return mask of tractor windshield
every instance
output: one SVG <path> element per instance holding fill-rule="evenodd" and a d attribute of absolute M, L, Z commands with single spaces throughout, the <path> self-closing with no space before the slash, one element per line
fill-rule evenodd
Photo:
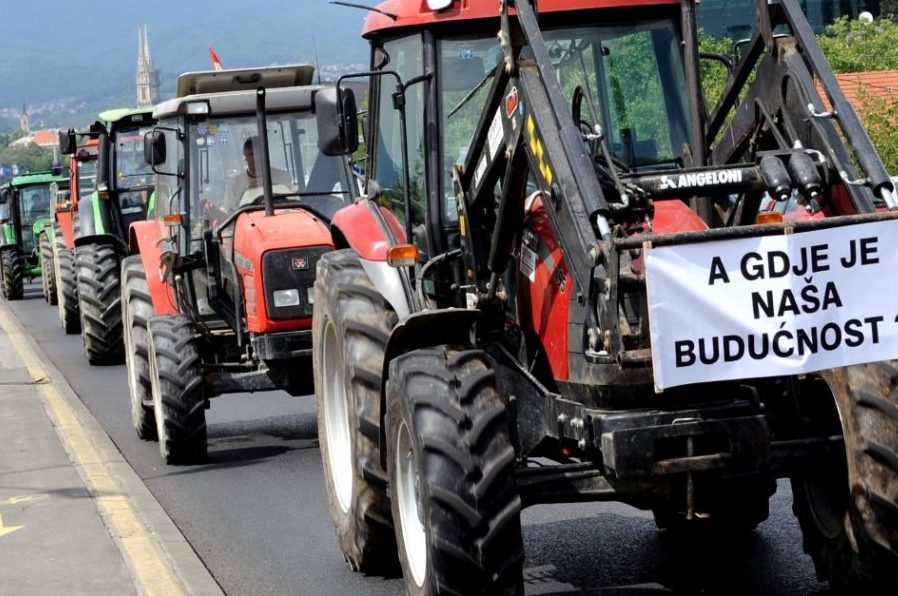
<path fill-rule="evenodd" d="M 600 124 L 612 155 L 629 168 L 672 166 L 680 162 L 683 147 L 688 141 L 685 77 L 677 31 L 671 20 L 660 20 L 636 25 L 604 26 L 590 26 L 546 31 L 545 38 L 565 96 L 571 100 L 578 94 L 582 96 L 577 122 L 584 130 L 594 131 L 596 124 Z"/>
<path fill-rule="evenodd" d="M 671 19 L 633 24 L 547 28 L 543 35 L 565 97 L 572 106 L 576 95 L 582 96 L 577 124 L 586 131 L 594 133 L 596 124 L 600 125 L 612 154 L 619 164 L 631 169 L 673 167 L 681 162 L 683 145 L 688 142 L 688 131 L 684 71 L 676 26 Z M 442 133 L 441 138 L 444 172 L 443 184 L 449 218 L 455 218 L 452 182 L 446 173 L 452 165 L 464 162 L 501 56 L 494 33 L 477 36 L 446 37 L 438 41 L 440 104 Z"/>
<path fill-rule="evenodd" d="M 145 212 L 152 190 L 154 179 L 154 174 L 151 166 L 145 162 L 143 149 L 144 135 L 152 130 L 151 125 L 133 129 L 116 131 L 114 138 L 114 157 L 115 185 L 120 209 L 123 215 L 136 217 Z"/>
<path fill-rule="evenodd" d="M 83 200 L 88 199 L 96 187 L 97 169 L 97 159 L 84 160 L 77 163 L 77 179 L 78 199 Z"/>
<path fill-rule="evenodd" d="M 27 254 L 36 247 L 32 228 L 40 217 L 51 218 L 50 186 L 46 184 L 21 187 L 17 192 L 18 207 L 21 221 L 21 231 L 24 251 Z"/>
<path fill-rule="evenodd" d="M 191 128 L 188 141 L 191 149 L 191 197 L 196 216 L 207 217 L 218 212 L 230 213 L 235 209 L 261 200 L 263 189 L 261 166 L 261 152 L 263 148 L 258 137 L 257 118 L 253 116 L 212 119 Z M 267 120 L 269 156 L 273 196 L 297 199 L 328 216 L 351 200 L 349 180 L 341 158 L 321 155 L 317 147 L 317 127 L 314 114 L 307 112 L 281 114 L 269 114 Z"/>

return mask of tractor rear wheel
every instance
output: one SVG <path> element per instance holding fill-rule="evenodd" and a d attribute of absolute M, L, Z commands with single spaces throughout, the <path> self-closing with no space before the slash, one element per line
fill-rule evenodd
<path fill-rule="evenodd" d="M 57 294 L 57 303 L 60 321 L 67 335 L 80 332 L 80 316 L 79 312 L 76 273 L 74 261 L 74 252 L 66 247 L 61 229 L 58 222 L 55 226 L 55 236 L 53 246 L 54 257 L 53 261 Z"/>
<path fill-rule="evenodd" d="M 397 540 L 408 593 L 416 595 L 447 594 L 523 594 L 522 566 L 524 557 L 520 516 L 522 505 L 515 481 L 515 454 L 510 432 L 507 405 L 498 394 L 493 367 L 482 351 L 439 347 L 413 351 L 391 361 L 387 389 L 387 459 Z"/>
<path fill-rule="evenodd" d="M 342 552 L 353 570 L 378 573 L 394 572 L 398 567 L 385 472 L 380 464 L 380 408 L 382 367 L 388 336 L 397 319 L 396 314 L 374 287 L 362 268 L 358 255 L 352 249 L 326 253 L 318 262 L 313 319 L 313 365 L 318 428 L 329 508 Z"/>
<path fill-rule="evenodd" d="M 119 256 L 114 246 L 109 244 L 86 244 L 76 247 L 75 251 L 82 341 L 88 361 L 93 365 L 111 365 L 124 363 L 124 350 L 122 332 L 120 274 Z"/>
<path fill-rule="evenodd" d="M 841 432 L 844 440 L 845 456 L 838 465 L 828 465 L 819 473 L 792 478 L 793 509 L 802 531 L 804 548 L 813 559 L 818 577 L 829 581 L 832 587 L 838 592 L 873 594 L 893 594 L 898 582 L 898 482 L 898 361 L 887 361 L 829 370 L 819 373 L 834 398 L 834 408 L 822 409 L 818 416 L 825 420 L 824 429 L 833 434 Z"/>
<path fill-rule="evenodd" d="M 51 305 L 57 305 L 57 293 L 55 271 L 53 250 L 52 243 L 47 233 L 43 232 L 40 236 L 39 246 L 40 246 L 42 286 L 42 292 L 47 303 Z"/>
<path fill-rule="evenodd" d="M 123 259 L 121 272 L 122 286 L 122 307 L 123 333 L 132 419 L 132 423 L 139 437 L 144 440 L 157 440 L 157 434 L 149 369 L 147 332 L 147 324 L 154 314 L 149 288 L 140 255 L 132 255 Z"/>
<path fill-rule="evenodd" d="M 205 414 L 206 404 L 203 394 L 202 364 L 197 347 L 197 337 L 191 321 L 183 315 L 165 315 L 152 318 L 148 324 L 148 359 L 156 427 L 161 455 L 166 464 L 184 464 L 199 463 L 206 459 L 207 443 Z"/>
<path fill-rule="evenodd" d="M 8 300 L 20 300 L 23 296 L 23 258 L 21 252 L 18 247 L 11 247 L 3 250 L 0 256 L 0 274 L 2 274 L 2 289 L 3 297 Z"/>

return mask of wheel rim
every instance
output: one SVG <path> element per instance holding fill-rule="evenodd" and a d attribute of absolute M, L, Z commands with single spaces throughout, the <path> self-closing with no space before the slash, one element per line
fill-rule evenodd
<path fill-rule="evenodd" d="M 419 514 L 419 472 L 409 430 L 405 422 L 400 421 L 395 446 L 395 459 L 394 463 L 396 492 L 395 497 L 398 503 L 402 541 L 409 570 L 415 583 L 419 587 L 423 586 L 427 561 L 425 529 Z"/>
<path fill-rule="evenodd" d="M 839 536 L 843 529 L 843 525 L 847 508 L 847 498 L 843 498 L 839 492 L 839 488 L 831 482 L 825 483 L 810 481 L 805 483 L 805 495 L 811 515 L 820 533 L 828 539 L 833 539 Z"/>
<path fill-rule="evenodd" d="M 152 338 L 148 336 L 148 361 L 150 373 L 151 385 L 151 393 L 154 405 L 154 415 L 156 422 L 160 451 L 164 457 L 167 451 L 167 429 L 165 428 L 161 395 L 161 389 L 159 385 L 161 381 L 158 377 L 158 370 L 156 360 L 155 350 L 152 344 Z"/>
<path fill-rule="evenodd" d="M 136 368 L 133 363 L 132 350 L 135 349 L 132 345 L 132 329 L 131 310 L 129 305 L 130 299 L 130 294 L 126 288 L 123 294 L 121 303 L 123 328 L 123 341 L 125 348 L 125 358 L 132 404 L 132 417 L 135 423 L 138 424 L 138 416 L 137 407 L 143 407 L 143 403 L 138 403 L 137 396 L 139 384 Z"/>
<path fill-rule="evenodd" d="M 353 470 L 351 436 L 349 417 L 348 397 L 343 373 L 342 356 L 337 341 L 334 326 L 328 321 L 325 330 L 325 338 L 322 357 L 324 384 L 322 401 L 324 413 L 328 466 L 337 501 L 344 514 L 349 511 L 352 496 Z"/>

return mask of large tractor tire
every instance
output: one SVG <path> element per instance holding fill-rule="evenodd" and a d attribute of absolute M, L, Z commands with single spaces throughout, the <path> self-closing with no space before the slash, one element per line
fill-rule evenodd
<path fill-rule="evenodd" d="M 121 306 L 120 271 L 119 256 L 114 246 L 109 244 L 86 244 L 75 247 L 81 332 L 85 353 L 90 364 L 95 365 L 110 365 L 124 363 L 124 351 Z"/>
<path fill-rule="evenodd" d="M 53 262 L 57 295 L 57 302 L 59 318 L 66 334 L 73 334 L 80 332 L 80 315 L 78 301 L 78 293 L 76 273 L 74 258 L 74 251 L 65 246 L 61 229 L 57 223 L 55 229 L 55 236 L 53 246 L 54 257 Z"/>
<path fill-rule="evenodd" d="M 898 583 L 898 441 L 898 361 L 888 361 L 829 370 L 819 373 L 834 398 L 835 408 L 818 413 L 824 431 L 843 435 L 845 456 L 839 465 L 828 465 L 820 472 L 792 478 L 793 509 L 802 531 L 804 549 L 812 557 L 819 578 L 830 582 L 835 591 L 855 594 L 894 594 Z M 818 398 L 817 403 L 828 401 Z"/>
<path fill-rule="evenodd" d="M 157 440 L 157 433 L 149 368 L 148 349 L 148 322 L 154 315 L 150 292 L 140 255 L 132 255 L 123 259 L 121 271 L 122 287 L 122 314 L 126 364 L 133 426 L 139 438 L 146 440 Z"/>
<path fill-rule="evenodd" d="M 393 525 L 387 493 L 386 472 L 381 468 L 379 439 L 381 374 L 387 339 L 397 320 L 396 314 L 376 290 L 362 268 L 357 254 L 350 249 L 326 253 L 318 262 L 315 286 L 316 296 L 313 315 L 313 356 L 318 428 L 329 506 L 341 550 L 353 570 L 371 573 L 389 573 L 398 570 Z"/>
<path fill-rule="evenodd" d="M 19 300 L 23 298 L 23 257 L 18 247 L 5 248 L 0 255 L 0 277 L 2 277 L 2 293 L 4 298 L 8 300 Z"/>
<path fill-rule="evenodd" d="M 203 384 L 201 360 L 197 348 L 197 336 L 190 320 L 182 315 L 166 315 L 152 318 L 148 324 L 148 360 L 156 428 L 160 451 L 165 464 L 192 464 L 204 461 L 207 454 L 207 443 L 205 413 L 206 403 L 203 393 Z"/>
<path fill-rule="evenodd" d="M 387 456 L 393 516 L 407 592 L 412 595 L 458 594 L 475 595 L 523 594 L 523 541 L 520 521 L 521 501 L 515 482 L 515 454 L 510 433 L 507 406 L 497 392 L 493 367 L 481 350 L 462 351 L 443 346 L 414 351 L 392 360 L 387 385 Z"/>
<path fill-rule="evenodd" d="M 57 292 L 54 259 L 54 253 L 51 240 L 46 232 L 40 234 L 39 246 L 40 246 L 41 265 L 42 291 L 44 297 L 48 304 L 53 305 L 57 305 Z"/>

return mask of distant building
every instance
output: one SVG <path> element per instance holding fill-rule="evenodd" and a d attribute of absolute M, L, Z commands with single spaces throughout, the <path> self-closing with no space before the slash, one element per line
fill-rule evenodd
<path fill-rule="evenodd" d="M 729 37 L 735 41 L 749 37 L 756 21 L 756 0 L 703 0 L 697 7 L 698 24 L 707 34 L 716 37 Z M 837 18 L 845 15 L 855 18 L 865 10 L 877 17 L 880 13 L 880 0 L 798 0 L 815 32 L 820 33 L 830 23 Z"/>
<path fill-rule="evenodd" d="M 157 103 L 159 84 L 159 73 L 155 68 L 150 52 L 146 26 L 144 25 L 139 30 L 139 43 L 136 76 L 137 101 L 136 102 L 137 107 L 152 107 Z"/>
<path fill-rule="evenodd" d="M 11 146 L 25 146 L 33 144 L 43 148 L 50 148 L 55 150 L 58 146 L 59 141 L 58 130 L 54 129 L 45 129 L 36 131 L 30 131 L 24 136 L 10 143 Z"/>

